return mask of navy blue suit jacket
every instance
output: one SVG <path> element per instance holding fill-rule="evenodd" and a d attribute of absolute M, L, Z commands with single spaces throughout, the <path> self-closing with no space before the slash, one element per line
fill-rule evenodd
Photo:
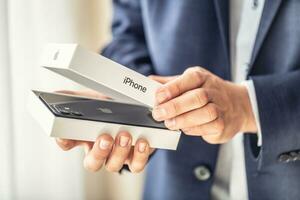
<path fill-rule="evenodd" d="M 249 198 L 267 200 L 300 199 L 300 71 L 300 0 L 266 0 L 260 25 L 250 65 L 249 78 L 253 79 L 256 91 L 263 142 L 261 148 L 256 146 L 257 139 L 255 135 L 245 135 L 244 140 Z M 113 40 L 103 51 L 104 55 L 137 71 L 146 75 L 152 74 L 169 75 L 181 74 L 185 69 L 191 66 L 202 66 L 224 79 L 230 80 L 229 23 L 229 0 L 114 0 L 114 15 L 112 28 L 113 34 Z M 214 174 L 219 145 L 206 144 L 200 137 L 190 137 L 183 135 L 177 151 L 169 151 L 161 150 L 157 151 L 149 162 L 144 195 L 144 199 L 154 200 L 209 199 L 214 176 L 205 181 L 199 181 L 194 175 L 193 171 L 196 166 L 204 165 Z"/>

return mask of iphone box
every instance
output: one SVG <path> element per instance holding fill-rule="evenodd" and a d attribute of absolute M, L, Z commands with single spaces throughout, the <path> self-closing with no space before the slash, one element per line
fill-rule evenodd
<path fill-rule="evenodd" d="M 45 49 L 42 58 L 42 66 L 52 71 L 91 89 L 95 90 L 111 98 L 112 99 L 103 100 L 71 95 L 32 90 L 29 96 L 29 109 L 32 115 L 48 135 L 59 138 L 90 141 L 94 141 L 100 134 L 104 133 L 111 134 L 114 138 L 119 131 L 127 131 L 131 133 L 134 144 L 138 138 L 143 138 L 147 139 L 151 147 L 155 148 L 176 150 L 180 137 L 180 131 L 173 131 L 166 128 L 163 123 L 154 121 L 151 115 L 151 111 L 155 103 L 155 91 L 161 84 L 153 80 L 126 67 L 96 53 L 88 51 L 77 44 L 49 44 Z"/>

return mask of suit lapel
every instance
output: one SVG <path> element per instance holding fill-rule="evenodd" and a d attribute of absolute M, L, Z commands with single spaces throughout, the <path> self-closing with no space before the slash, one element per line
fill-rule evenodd
<path fill-rule="evenodd" d="M 280 0 L 266 0 L 263 12 L 256 39 L 252 55 L 250 65 L 250 69 L 251 69 L 254 62 L 257 57 L 259 50 L 260 50 L 263 43 L 269 30 L 274 19 L 279 9 L 280 5 L 282 1 Z"/>
<path fill-rule="evenodd" d="M 281 4 L 282 0 L 265 0 L 265 4 L 262 16 L 257 35 L 252 55 L 250 65 L 250 69 L 251 69 L 266 36 L 277 13 Z M 229 72 L 229 77 L 230 75 L 230 61 L 229 38 L 229 0 L 214 0 L 219 27 L 224 48 L 224 51 L 227 57 Z"/>
<path fill-rule="evenodd" d="M 224 51 L 227 57 L 228 64 L 228 68 L 230 68 L 230 60 L 229 41 L 229 0 L 214 0 L 214 1 L 216 12 L 218 22 L 219 30 L 220 28 L 221 38 L 223 43 L 224 49 Z M 230 76 L 230 70 L 228 75 Z"/>

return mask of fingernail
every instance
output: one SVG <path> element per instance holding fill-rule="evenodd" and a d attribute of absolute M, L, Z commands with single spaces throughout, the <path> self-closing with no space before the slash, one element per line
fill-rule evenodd
<path fill-rule="evenodd" d="M 139 143 L 138 151 L 141 153 L 145 152 L 147 145 L 146 143 L 142 142 L 143 143 Z"/>
<path fill-rule="evenodd" d="M 107 150 L 110 146 L 111 142 L 107 140 L 103 139 L 102 139 L 99 144 L 100 149 L 105 150 Z"/>
<path fill-rule="evenodd" d="M 169 127 L 175 127 L 176 123 L 175 117 L 174 119 L 173 117 L 172 119 L 165 120 L 166 126 Z"/>
<path fill-rule="evenodd" d="M 163 102 L 168 99 L 168 96 L 166 92 L 165 91 L 161 91 L 162 92 L 158 92 L 156 95 L 156 100 L 158 104 L 159 104 Z"/>
<path fill-rule="evenodd" d="M 162 108 L 155 108 L 153 111 L 153 117 L 156 119 L 160 119 L 167 115 L 166 109 Z"/>
<path fill-rule="evenodd" d="M 129 139 L 128 137 L 124 136 L 120 136 L 120 140 L 119 143 L 121 147 L 126 147 L 128 145 Z"/>

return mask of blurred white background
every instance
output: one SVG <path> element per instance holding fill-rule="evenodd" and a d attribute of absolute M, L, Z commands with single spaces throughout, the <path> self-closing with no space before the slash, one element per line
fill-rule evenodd
<path fill-rule="evenodd" d="M 98 51 L 110 40 L 111 1 L 107 0 L 53 0 L 49 1 L 31 0 L 24 1 L 14 0 L 0 0 L 0 103 L 1 107 L 0 122 L 0 200 L 13 199 L 73 200 L 98 199 L 111 200 L 128 199 L 132 200 L 140 198 L 143 184 L 143 174 L 135 175 L 128 173 L 122 175 L 105 173 L 104 169 L 98 173 L 87 173 L 82 166 L 82 160 L 83 156 L 82 149 L 76 149 L 69 152 L 63 152 L 56 145 L 53 139 L 46 136 L 38 125 L 29 114 L 26 107 L 26 99 L 30 89 L 41 89 L 51 91 L 59 89 L 76 89 L 80 87 L 74 83 L 40 68 L 39 63 L 40 54 L 45 44 L 50 42 L 79 43 L 91 50 Z"/>

